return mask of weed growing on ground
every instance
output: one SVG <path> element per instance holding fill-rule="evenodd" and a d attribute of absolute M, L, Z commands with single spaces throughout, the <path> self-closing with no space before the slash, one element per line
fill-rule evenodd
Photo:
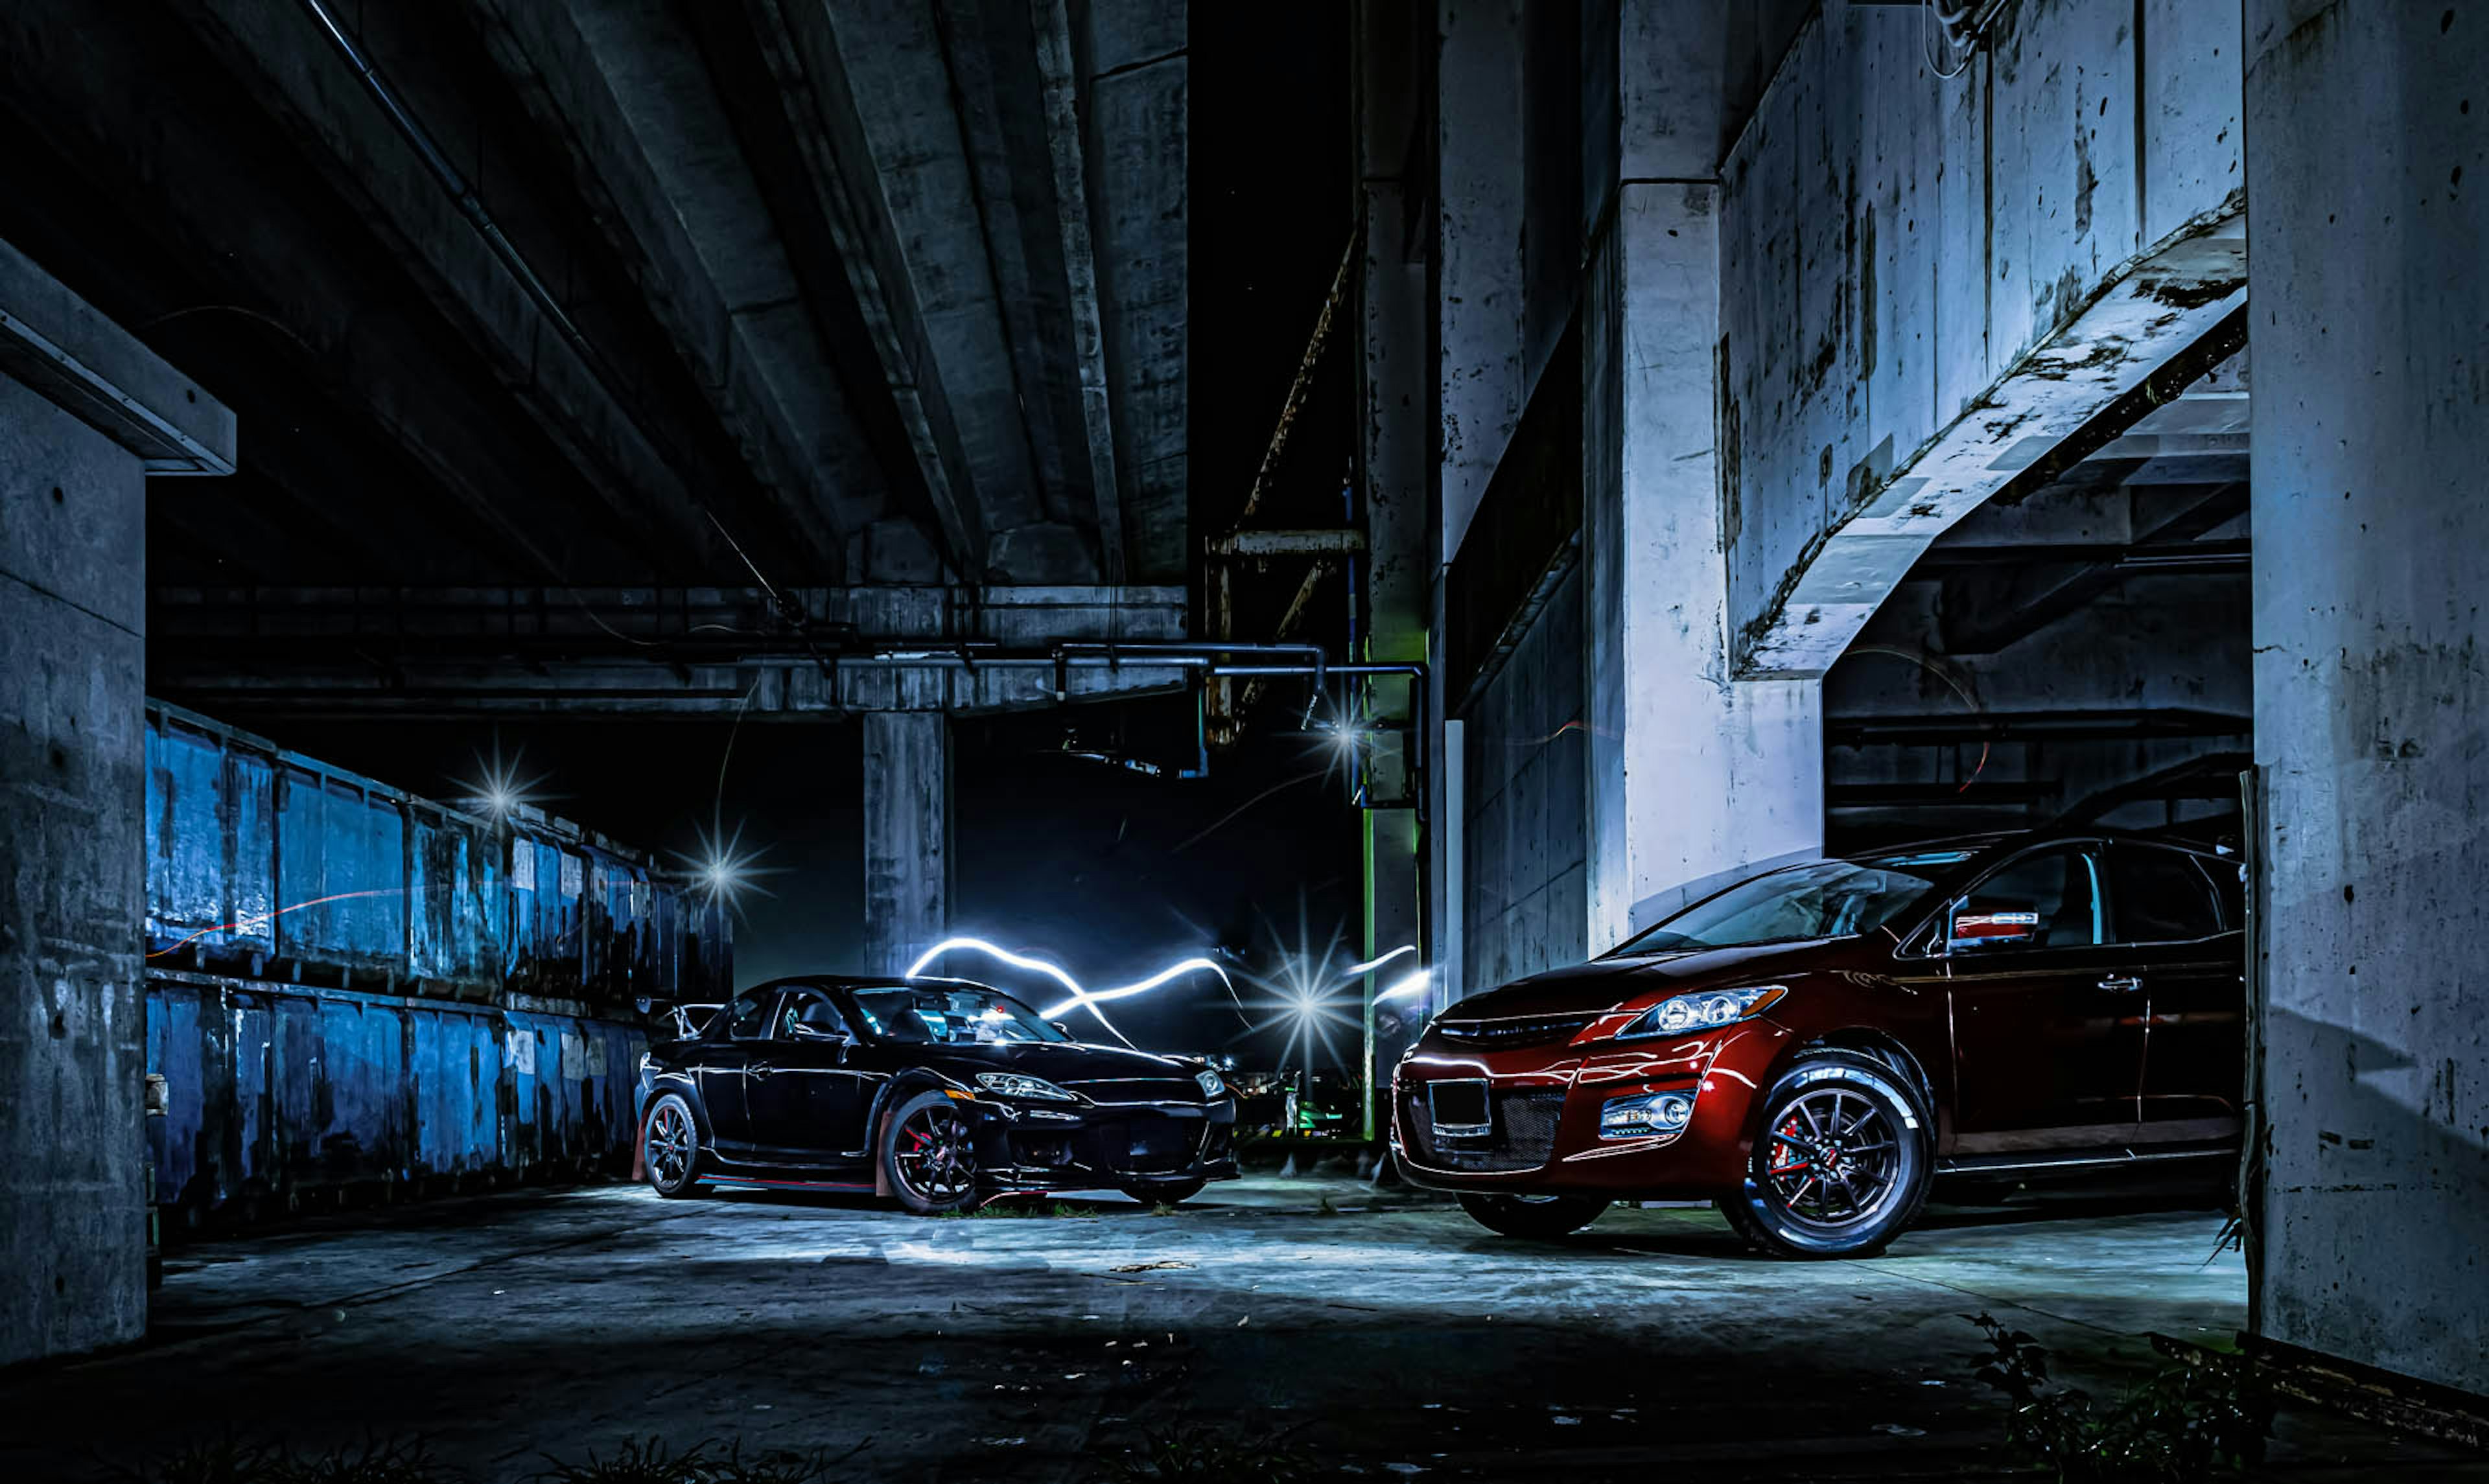
<path fill-rule="evenodd" d="M 1161 1203 L 1154 1206 L 1148 1211 L 1147 1214 L 1154 1217 L 1172 1217 L 1181 1214 L 1180 1208 L 1174 1205 Z"/>
<path fill-rule="evenodd" d="M 1123 1458 L 1108 1461 L 1106 1478 L 1117 1484 L 1154 1484 L 1158 1481 L 1186 1481 L 1189 1484 L 1294 1484 L 1316 1477 L 1312 1462 L 1282 1447 L 1276 1438 L 1240 1439 L 1182 1422 L 1164 1431 L 1147 1433 L 1140 1447 Z"/>
<path fill-rule="evenodd" d="M 2048 1353 L 2026 1332 L 2008 1329 L 1988 1314 L 1964 1317 L 1984 1330 L 1991 1351 L 1976 1377 L 2013 1401 L 2007 1435 L 2015 1450 L 2051 1472 L 2061 1484 L 2180 1484 L 2238 1474 L 2261 1460 L 2273 1409 L 2237 1359 L 2165 1367 L 2103 1406 L 2078 1389 L 2048 1385 Z"/>

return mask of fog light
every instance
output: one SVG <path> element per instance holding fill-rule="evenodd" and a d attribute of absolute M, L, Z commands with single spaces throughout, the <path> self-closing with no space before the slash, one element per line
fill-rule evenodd
<path fill-rule="evenodd" d="M 1602 1139 L 1628 1139 L 1676 1135 L 1689 1124 L 1696 1094 L 1688 1090 L 1646 1094 L 1612 1099 L 1603 1104 L 1599 1133 Z"/>

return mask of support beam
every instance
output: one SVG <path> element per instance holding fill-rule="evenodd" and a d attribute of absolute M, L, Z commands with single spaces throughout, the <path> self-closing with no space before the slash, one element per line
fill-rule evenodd
<path fill-rule="evenodd" d="M 324 179 L 401 251 L 404 267 L 426 300 L 480 353 L 586 482 L 609 501 L 616 518 L 713 565 L 731 558 L 703 499 L 676 464 L 670 438 L 651 427 L 574 336 L 576 328 L 549 316 L 530 293 L 543 281 L 514 269 L 506 232 L 478 229 L 483 204 L 466 181 L 443 182 L 334 41 L 325 21 L 301 6 L 263 6 L 246 0 L 182 0 L 205 48 L 256 89 L 267 106 L 311 146 L 307 154 Z M 486 140 L 476 150 L 498 157 Z"/>
<path fill-rule="evenodd" d="M 1717 444 L 1716 381 L 1708 374 L 1720 331 L 1717 186 L 1622 182 L 1611 229 L 1594 247 L 1584 310 L 1584 553 L 1588 613 L 1588 951 L 1599 954 L 1724 875 L 1821 846 L 1823 816 L 1819 680 L 1738 680 L 1731 675 Z"/>
<path fill-rule="evenodd" d="M 952 909 L 951 739 L 949 719 L 939 711 L 875 712 L 863 718 L 866 963 L 870 972 L 901 974 L 945 934 Z"/>
<path fill-rule="evenodd" d="M 842 54 L 823 15 L 783 0 L 746 0 L 746 14 L 780 93 L 785 115 L 810 171 L 814 194 L 832 236 L 854 300 L 873 342 L 889 393 L 898 409 L 952 571 L 971 581 L 982 580 L 987 564 L 987 528 L 978 502 L 976 475 L 943 375 L 941 359 L 886 206 L 873 152 Z"/>
<path fill-rule="evenodd" d="M 2246 0 L 2246 112 L 2254 303 L 2252 431 L 2254 744 L 2261 783 L 2249 857 L 2257 864 L 2250 1082 L 2249 1323 L 2255 1336 L 2480 1396 L 2489 1395 L 2489 999 L 2475 960 L 2489 929 L 2489 837 L 2481 818 L 2489 788 L 2489 621 L 2480 601 L 2489 585 L 2489 405 L 2479 368 L 2489 286 L 2477 270 L 2489 201 L 2464 168 L 2478 169 L 2489 21 L 2479 9 Z"/>
<path fill-rule="evenodd" d="M 1111 389 L 1098 265 L 1091 233 L 1091 207 L 1074 55 L 1066 0 L 1030 0 L 1030 16 L 1044 100 L 1045 124 L 1061 243 L 1096 518 L 1100 576 L 1107 585 L 1123 583 L 1127 564 Z"/>
<path fill-rule="evenodd" d="M 689 31 L 664 7 L 472 0 L 490 51 L 531 117 L 561 147 L 577 187 L 608 243 L 628 267 L 720 424 L 730 433 L 787 544 L 774 553 L 793 568 L 782 581 L 835 579 L 843 570 L 845 540 L 886 513 L 884 483 L 844 397 L 778 234 Z"/>
<path fill-rule="evenodd" d="M 0 377 L 0 1161 L 10 1184 L 0 1208 L 0 1366 L 138 1340 L 145 1329 L 147 1299 L 140 931 L 144 911 L 144 559 L 147 466 L 170 459 L 186 471 L 234 467 L 235 424 L 222 406 L 4 244 L 0 244 L 0 331 L 10 346 Z"/>

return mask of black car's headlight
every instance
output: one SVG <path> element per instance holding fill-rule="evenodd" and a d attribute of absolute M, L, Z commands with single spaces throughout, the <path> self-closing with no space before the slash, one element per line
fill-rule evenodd
<path fill-rule="evenodd" d="M 981 1089 L 1006 1097 L 1044 1100 L 1075 1101 L 1075 1095 L 1044 1079 L 1022 1073 L 1011 1072 L 982 1072 L 977 1074 L 976 1080 Z"/>
<path fill-rule="evenodd" d="M 1205 1070 L 1196 1073 L 1195 1079 L 1206 1099 L 1216 1099 L 1225 1092 L 1225 1083 L 1216 1070 Z"/>
<path fill-rule="evenodd" d="M 1659 1002 L 1616 1034 L 1617 1039 L 1679 1035 L 1721 1027 L 1752 1017 L 1788 993 L 1785 985 L 1774 985 L 1686 992 Z"/>

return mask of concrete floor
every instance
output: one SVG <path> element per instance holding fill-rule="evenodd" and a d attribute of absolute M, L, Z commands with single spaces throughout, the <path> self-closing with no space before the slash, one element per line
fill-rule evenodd
<path fill-rule="evenodd" d="M 144 1347 L 0 1380 L 0 1478 L 85 1480 L 226 1431 L 310 1447 L 420 1434 L 439 1458 L 495 1484 L 636 1438 L 854 1452 L 838 1479 L 1070 1481 L 1101 1477 L 1099 1460 L 1179 1418 L 1288 1441 L 1367 1476 L 1652 1478 L 1672 1471 L 1717 1480 L 1988 1476 L 2000 1470 L 1998 1404 L 1971 1380 L 1978 1336 L 1961 1316 L 1986 1308 L 2036 1333 L 2089 1381 L 2153 1362 L 2141 1334 L 2222 1337 L 2242 1323 L 2245 1282 L 2236 1253 L 2216 1254 L 2217 1215 L 2089 1202 L 2026 1213 L 1941 1209 L 1880 1260 L 1792 1265 L 1747 1256 L 1709 1211 L 1616 1211 L 1570 1242 L 1533 1245 L 1490 1236 L 1446 1206 L 1348 1181 L 1262 1177 L 1220 1187 L 1170 1217 L 1104 1198 L 1069 1216 L 926 1221 L 846 1200 L 760 1192 L 672 1204 L 622 1185 L 461 1200 L 190 1247 L 172 1257 Z M 2276 1472 L 2292 1477 L 2489 1478 L 2489 1467 L 2326 1418 L 2286 1416 Z"/>

